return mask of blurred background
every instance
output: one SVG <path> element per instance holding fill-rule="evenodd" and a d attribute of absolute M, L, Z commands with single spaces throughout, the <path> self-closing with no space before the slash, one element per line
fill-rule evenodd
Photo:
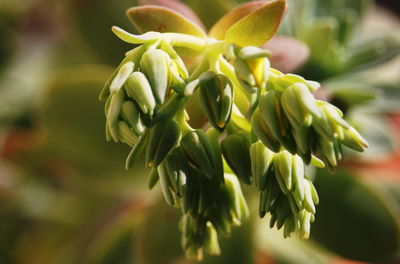
<path fill-rule="evenodd" d="M 105 139 L 103 105 L 97 99 L 102 86 L 130 46 L 116 38 L 109 29 L 114 24 L 134 33 L 134 29 L 125 16 L 125 10 L 140 3 L 134 0 L 0 0 L 0 264 L 70 264 L 187 263 L 180 248 L 178 227 L 179 211 L 166 206 L 158 186 L 151 192 L 147 187 L 148 172 L 140 162 L 130 171 L 124 171 L 124 161 L 130 149 L 121 144 L 107 143 Z M 222 257 L 207 257 L 203 263 L 271 264 L 280 263 L 319 263 L 323 264 L 366 263 L 400 263 L 400 55 L 400 5 L 398 0 L 288 0 L 289 8 L 278 35 L 264 45 L 273 52 L 271 59 L 273 66 L 285 72 L 299 73 L 306 78 L 320 81 L 323 87 L 317 96 L 333 103 L 344 111 L 347 119 L 367 138 L 371 148 L 359 155 L 349 151 L 333 176 L 325 170 L 311 171 L 321 200 L 309 240 L 284 239 L 280 231 L 269 230 L 268 219 L 258 219 L 256 193 L 252 188 L 244 187 L 253 216 L 229 238 L 222 238 Z M 196 12 L 207 28 L 236 5 L 247 1 L 231 0 L 184 0 L 186 4 Z"/>

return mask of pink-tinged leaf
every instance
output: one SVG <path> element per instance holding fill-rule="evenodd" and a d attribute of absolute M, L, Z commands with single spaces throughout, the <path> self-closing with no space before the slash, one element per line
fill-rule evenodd
<path fill-rule="evenodd" d="M 185 4 L 179 1 L 175 0 L 139 0 L 139 4 L 142 5 L 153 5 L 162 6 L 171 9 L 185 17 L 205 31 L 205 27 L 200 19 L 192 9 Z"/>
<path fill-rule="evenodd" d="M 271 60 L 271 66 L 285 73 L 294 72 L 298 69 L 308 60 L 310 53 L 308 46 L 304 43 L 296 39 L 288 37 L 280 36 L 275 36 L 263 45 L 260 47 L 267 49 L 271 51 L 270 62 Z"/>
<path fill-rule="evenodd" d="M 209 36 L 220 40 L 224 39 L 226 31 L 234 24 L 244 17 L 255 11 L 268 3 L 267 1 L 253 1 L 240 5 L 233 9 L 217 21 L 212 27 L 209 32 Z"/>
<path fill-rule="evenodd" d="M 207 38 L 205 32 L 198 26 L 182 15 L 178 13 L 171 9 L 165 7 L 154 5 L 148 5 L 144 6 L 140 6 L 131 8 L 127 10 L 127 15 L 128 17 L 140 33 L 144 33 L 149 31 L 164 32 L 169 32 L 182 33 L 191 35 L 203 38 Z"/>
<path fill-rule="evenodd" d="M 241 19 L 228 29 L 225 35 L 225 40 L 228 42 L 234 43 L 240 46 L 260 46 L 270 39 L 276 32 L 282 20 L 286 7 L 286 0 L 275 0 L 277 1 L 270 2 L 253 12 L 249 14 Z"/>

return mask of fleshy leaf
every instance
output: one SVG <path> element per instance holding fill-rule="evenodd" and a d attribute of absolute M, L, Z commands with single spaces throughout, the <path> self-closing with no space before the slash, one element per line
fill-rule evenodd
<path fill-rule="evenodd" d="M 309 58 L 310 52 L 308 46 L 304 43 L 294 38 L 282 36 L 275 36 L 269 41 L 261 47 L 267 49 L 271 51 L 270 61 L 272 66 L 273 67 L 285 73 L 294 72 L 302 66 Z"/>
<path fill-rule="evenodd" d="M 173 10 L 178 13 L 182 15 L 194 23 L 202 29 L 205 30 L 205 28 L 202 22 L 195 12 L 189 7 L 185 4 L 179 1 L 175 0 L 139 0 L 139 4 L 142 5 L 153 5 L 162 6 Z"/>
<path fill-rule="evenodd" d="M 140 33 L 144 33 L 149 31 L 162 32 L 169 32 L 182 33 L 192 35 L 203 38 L 207 37 L 206 36 L 205 32 L 198 26 L 186 18 L 182 15 L 176 12 L 171 9 L 165 7 L 154 5 L 147 5 L 145 6 L 141 6 L 128 9 L 127 14 L 128 17 Z"/>
<path fill-rule="evenodd" d="M 244 17 L 255 11 L 268 3 L 269 2 L 263 1 L 253 1 L 240 5 L 229 12 L 216 22 L 212 27 L 209 32 L 209 36 L 220 40 L 224 39 L 226 31 L 234 24 Z"/>
<path fill-rule="evenodd" d="M 278 28 L 281 22 L 284 13 L 286 8 L 286 0 L 279 0 L 268 3 L 262 7 L 246 16 L 237 22 L 231 27 L 228 30 L 225 35 L 225 39 L 227 42 L 231 42 L 241 46 L 259 46 L 263 44 L 267 41 L 274 35 Z"/>
<path fill-rule="evenodd" d="M 144 34 L 140 35 L 135 35 L 128 32 L 118 27 L 114 26 L 112 28 L 113 33 L 122 40 L 128 43 L 135 44 L 141 44 L 149 40 L 155 39 L 159 37 L 160 34 L 157 32 L 148 32 Z"/>

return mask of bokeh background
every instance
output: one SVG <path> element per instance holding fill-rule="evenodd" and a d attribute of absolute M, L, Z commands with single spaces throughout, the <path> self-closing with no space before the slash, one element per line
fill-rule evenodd
<path fill-rule="evenodd" d="M 178 226 L 179 212 L 165 205 L 158 186 L 150 192 L 147 187 L 148 172 L 140 162 L 130 171 L 124 171 L 124 160 L 129 151 L 125 146 L 106 142 L 104 132 L 105 123 L 102 103 L 97 98 L 102 86 L 130 46 L 115 37 L 110 29 L 113 24 L 133 32 L 134 28 L 125 16 L 125 9 L 145 2 L 153 3 L 158 1 L 112 0 L 0 0 L 0 264 L 64 264 L 192 263 L 184 258 L 180 248 Z M 333 175 L 324 170 L 311 171 L 321 199 L 310 240 L 304 241 L 294 238 L 284 240 L 281 232 L 268 229 L 268 219 L 257 219 L 257 196 L 251 188 L 244 187 L 253 216 L 229 238 L 222 238 L 222 257 L 207 257 L 203 263 L 235 263 L 239 264 L 302 263 L 340 264 L 347 263 L 400 263 L 400 55 L 400 6 L 398 0 L 288 0 L 289 8 L 278 35 L 264 46 L 273 52 L 271 59 L 273 66 L 285 72 L 299 73 L 306 78 L 321 82 L 322 88 L 318 95 L 341 108 L 350 122 L 360 130 L 370 143 L 370 148 L 360 155 L 350 152 Z M 247 1 L 231 0 L 184 0 L 186 4 L 196 12 L 207 28 L 236 5 Z"/>

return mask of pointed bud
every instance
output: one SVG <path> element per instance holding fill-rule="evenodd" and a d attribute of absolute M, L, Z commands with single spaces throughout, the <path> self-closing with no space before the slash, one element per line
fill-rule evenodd
<path fill-rule="evenodd" d="M 113 93 L 114 93 L 121 89 L 121 88 L 124 84 L 128 78 L 131 73 L 133 72 L 134 68 L 134 63 L 132 62 L 127 62 L 121 66 L 118 72 L 111 83 L 110 88 L 110 92 Z"/>
<path fill-rule="evenodd" d="M 139 112 L 136 106 L 133 102 L 129 101 L 125 101 L 122 105 L 121 112 L 121 116 L 124 121 L 133 129 L 136 135 L 142 135 L 144 132 L 144 128 L 141 122 Z"/>
<path fill-rule="evenodd" d="M 213 127 L 220 131 L 223 131 L 231 116 L 233 100 L 233 92 L 232 85 L 230 81 L 225 75 L 219 74 L 210 74 L 209 78 L 201 80 L 199 84 L 200 88 L 200 99 L 204 110 L 209 120 Z"/>
<path fill-rule="evenodd" d="M 138 105 L 142 111 L 144 113 L 152 116 L 156 104 L 150 84 L 144 74 L 140 72 L 133 72 L 129 77 L 126 82 L 125 87 L 127 93 Z"/>
<path fill-rule="evenodd" d="M 251 169 L 254 183 L 257 188 L 261 191 L 265 189 L 267 183 L 267 179 L 269 172 L 272 168 L 272 164 L 275 153 L 274 153 L 266 147 L 265 147 L 263 143 L 259 141 L 251 145 L 250 149 L 251 165 Z"/>
<path fill-rule="evenodd" d="M 347 128 L 349 129 L 344 129 L 343 131 L 344 133 L 344 137 L 341 143 L 346 146 L 352 149 L 361 152 L 365 151 L 363 150 L 368 147 L 368 143 L 367 142 L 360 134 L 357 130 L 352 127 Z"/>
<path fill-rule="evenodd" d="M 138 139 L 137 135 L 131 129 L 127 124 L 125 121 L 119 121 L 118 124 L 119 137 L 121 141 L 126 143 L 127 144 L 132 147 L 137 143 Z"/>
<path fill-rule="evenodd" d="M 169 58 L 168 54 L 163 51 L 159 49 L 152 49 L 154 50 L 149 50 L 144 53 L 140 62 L 141 69 L 146 75 L 150 83 L 153 93 L 156 102 L 162 104 L 167 94 L 167 90 L 169 81 L 168 79 L 169 75 L 168 62 Z"/>
<path fill-rule="evenodd" d="M 211 179 L 215 178 L 223 180 L 222 161 L 221 156 L 216 154 L 215 150 L 213 149 L 212 145 L 205 132 L 201 130 L 196 130 L 188 133 L 180 140 L 180 145 L 185 155 L 192 165 L 207 177 Z"/>
<path fill-rule="evenodd" d="M 265 123 L 262 117 L 261 117 L 259 109 L 256 109 L 251 118 L 252 129 L 255 134 L 263 143 L 266 146 L 271 150 L 275 152 L 278 152 L 280 148 L 280 144 L 278 140 L 274 137 L 271 131 L 267 125 Z"/>
<path fill-rule="evenodd" d="M 252 180 L 251 173 L 251 163 L 249 149 L 249 144 L 246 138 L 240 135 L 229 135 L 222 141 L 221 146 L 222 152 L 226 161 L 230 167 L 238 177 L 240 179 L 247 184 L 251 184 Z"/>
<path fill-rule="evenodd" d="M 107 125 L 111 136 L 115 142 L 118 142 L 119 136 L 118 127 L 118 123 L 121 110 L 124 99 L 124 91 L 121 89 L 111 95 L 110 103 L 107 114 L 106 119 L 107 117 Z"/>
<path fill-rule="evenodd" d="M 157 123 L 151 130 L 149 135 L 149 139 L 146 152 L 146 167 L 155 167 L 159 165 L 164 159 L 172 148 L 175 146 L 180 135 L 180 131 L 178 125 L 172 120 L 167 119 Z"/>

